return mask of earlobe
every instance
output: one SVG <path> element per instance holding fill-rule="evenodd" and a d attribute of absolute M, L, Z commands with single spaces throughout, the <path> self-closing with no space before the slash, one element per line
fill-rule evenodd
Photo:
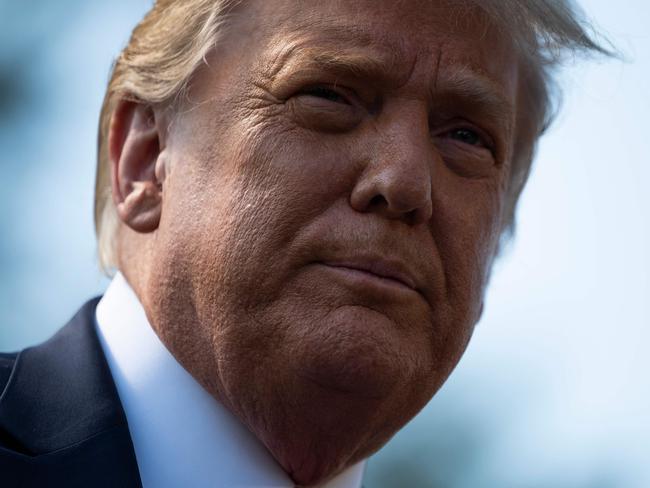
<path fill-rule="evenodd" d="M 156 187 L 150 182 L 133 182 L 131 190 L 126 196 L 123 201 L 116 205 L 119 218 L 137 232 L 146 233 L 154 231 L 158 226 L 160 219 L 162 202 L 160 189 Z"/>
<path fill-rule="evenodd" d="M 109 153 L 111 169 L 113 199 L 120 220 L 137 232 L 144 233 L 152 232 L 158 227 L 161 215 L 162 203 L 162 186 L 165 176 L 164 152 L 161 142 L 160 124 L 158 122 L 154 111 L 149 105 L 120 99 L 113 114 L 109 135 Z"/>

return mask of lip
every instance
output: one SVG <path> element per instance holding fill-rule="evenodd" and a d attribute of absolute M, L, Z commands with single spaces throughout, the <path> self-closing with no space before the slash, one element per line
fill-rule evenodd
<path fill-rule="evenodd" d="M 361 258 L 331 261 L 322 261 L 321 264 L 332 267 L 367 273 L 386 280 L 391 280 L 396 282 L 413 290 L 416 290 L 415 280 L 411 276 L 404 265 L 397 261 L 384 260 L 380 258 L 363 257 Z"/>

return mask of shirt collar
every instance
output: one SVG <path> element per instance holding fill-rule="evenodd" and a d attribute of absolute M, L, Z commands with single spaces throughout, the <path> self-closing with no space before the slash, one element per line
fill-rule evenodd
<path fill-rule="evenodd" d="M 126 415 L 144 487 L 247 487 L 289 488 L 295 485 L 261 443 L 230 412 L 211 396 L 175 359 L 159 339 L 151 327 L 140 302 L 122 274 L 118 272 L 97 307 L 96 315 L 98 334 Z M 366 462 L 360 462 L 320 487 L 323 488 L 360 488 Z"/>

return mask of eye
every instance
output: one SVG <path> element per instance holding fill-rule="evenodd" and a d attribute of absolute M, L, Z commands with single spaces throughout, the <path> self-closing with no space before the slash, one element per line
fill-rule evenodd
<path fill-rule="evenodd" d="M 300 92 L 301 95 L 307 95 L 326 100 L 331 102 L 344 104 L 349 105 L 347 98 L 337 91 L 331 88 L 324 86 L 313 86 L 315 87 L 310 87 Z"/>
<path fill-rule="evenodd" d="M 353 91 L 342 87 L 324 84 L 318 85 L 308 85 L 296 92 L 288 100 L 289 112 L 296 122 L 305 128 L 322 132 L 333 133 L 340 133 L 350 131 L 362 121 L 363 113 L 357 101 L 357 97 Z"/>
<path fill-rule="evenodd" d="M 464 129 L 456 129 L 450 132 L 449 135 L 451 138 L 470 145 L 478 145 L 482 143 L 481 137 L 478 133 L 472 130 L 462 128 Z"/>
<path fill-rule="evenodd" d="M 480 178 L 491 175 L 494 169 L 499 166 L 498 154 L 494 139 L 482 129 L 464 120 L 447 122 L 434 133 L 434 139 L 438 152 L 443 160 L 451 170 L 461 176 L 471 178 Z"/>
<path fill-rule="evenodd" d="M 449 131 L 447 135 L 452 139 L 465 144 L 477 147 L 481 147 L 489 149 L 492 149 L 492 145 L 482 134 L 475 130 L 468 128 L 460 128 Z"/>

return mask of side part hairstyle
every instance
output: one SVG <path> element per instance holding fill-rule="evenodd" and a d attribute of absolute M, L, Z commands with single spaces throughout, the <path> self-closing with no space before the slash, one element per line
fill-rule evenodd
<path fill-rule="evenodd" d="M 223 35 L 229 13 L 236 4 L 247 0 L 157 0 L 152 8 L 134 30 L 127 45 L 115 61 L 102 107 L 99 126 L 94 215 L 100 265 L 108 275 L 117 267 L 116 250 L 116 236 L 119 226 L 119 220 L 112 200 L 108 138 L 111 119 L 118 100 L 126 99 L 149 104 L 173 104 L 183 98 L 191 77 Z M 450 0 L 450 6 L 478 7 L 505 33 L 510 36 L 521 57 L 523 70 L 520 105 L 524 107 L 518 118 L 515 150 L 504 215 L 502 241 L 514 233 L 514 217 L 517 202 L 529 175 L 538 139 L 550 124 L 556 111 L 558 91 L 554 83 L 554 74 L 568 57 L 582 55 L 613 55 L 606 42 L 600 43 L 580 9 L 569 0 Z"/>

